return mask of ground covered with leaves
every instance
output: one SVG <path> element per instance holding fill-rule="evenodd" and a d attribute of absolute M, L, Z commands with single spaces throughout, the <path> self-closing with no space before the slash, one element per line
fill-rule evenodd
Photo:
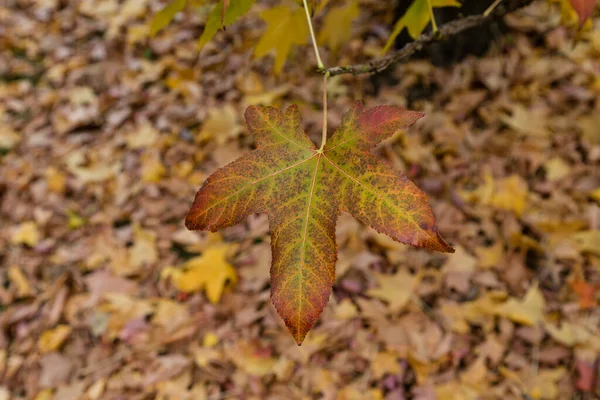
<path fill-rule="evenodd" d="M 255 59 L 251 47 L 259 41 L 266 24 L 257 16 L 264 3 L 206 44 L 199 56 L 196 47 L 207 14 L 186 13 L 153 39 L 148 39 L 148 20 L 163 5 L 149 0 L 11 1 L 0 6 L 0 399 L 379 399 L 590 399 L 599 397 L 600 311 L 600 19 L 578 33 L 560 23 L 560 15 L 543 1 L 507 18 L 511 32 L 497 39 L 488 54 L 442 70 L 421 59 L 400 65 L 380 78 L 342 76 L 331 79 L 329 123 L 334 127 L 357 99 L 369 106 L 391 104 L 427 112 L 425 118 L 376 148 L 375 154 L 406 174 L 430 196 L 441 234 L 457 249 L 454 255 L 435 254 L 396 243 L 343 213 L 337 225 L 338 258 L 333 296 L 301 348 L 297 346 L 270 302 L 269 269 L 271 260 L 267 217 L 259 214 L 217 234 L 194 233 L 184 229 L 184 220 L 197 189 L 210 173 L 255 147 L 242 118 L 247 105 L 299 106 L 307 133 L 318 144 L 321 130 L 321 78 L 314 74 L 313 50 L 307 45 L 293 48 L 286 64 L 275 75 L 273 57 Z M 325 53 L 327 66 L 363 61 L 383 48 L 392 25 L 386 3 L 364 0 L 349 41 L 335 45 L 344 50 Z"/>

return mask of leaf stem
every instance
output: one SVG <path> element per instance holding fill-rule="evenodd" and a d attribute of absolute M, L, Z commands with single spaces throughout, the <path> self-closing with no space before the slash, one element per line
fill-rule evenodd
<path fill-rule="evenodd" d="M 433 32 L 434 34 L 438 32 L 438 27 L 436 22 L 432 4 L 432 2 L 431 0 L 427 0 L 427 2 L 430 14 Z"/>
<path fill-rule="evenodd" d="M 328 71 L 324 74 L 323 85 L 323 123 L 322 140 L 321 145 L 319 150 L 321 151 L 324 149 L 327 139 L 328 112 L 327 97 L 327 80 L 330 75 Z"/>
<path fill-rule="evenodd" d="M 324 65 L 321 59 L 317 44 L 316 38 L 314 32 L 310 16 L 309 9 L 307 2 L 307 0 L 303 0 L 304 7 L 308 24 L 315 53 L 317 60 L 317 64 L 319 69 L 324 69 Z"/>
<path fill-rule="evenodd" d="M 318 152 L 322 152 L 326 143 L 327 137 L 327 122 L 328 118 L 327 91 L 327 80 L 330 75 L 328 71 L 324 73 L 323 86 L 323 122 L 322 141 Z M 325 67 L 321 59 L 315 35 L 310 16 L 307 0 L 303 0 L 303 2 L 312 42 L 315 53 L 317 60 L 317 65 L 319 70 L 325 70 Z"/>
<path fill-rule="evenodd" d="M 502 0 L 495 0 L 493 4 L 488 7 L 483 14 L 485 17 L 489 16 Z"/>

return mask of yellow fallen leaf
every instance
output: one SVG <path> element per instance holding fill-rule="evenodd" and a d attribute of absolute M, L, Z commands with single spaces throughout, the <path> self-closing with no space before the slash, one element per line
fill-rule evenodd
<path fill-rule="evenodd" d="M 462 383 L 480 391 L 484 391 L 487 385 L 486 378 L 488 369 L 486 365 L 485 356 L 479 356 L 464 372 L 460 374 L 460 379 Z"/>
<path fill-rule="evenodd" d="M 194 357 L 194 361 L 198 367 L 203 368 L 207 367 L 212 361 L 218 360 L 222 358 L 221 351 L 214 348 L 206 347 L 197 348 L 192 351 L 193 357 Z"/>
<path fill-rule="evenodd" d="M 452 331 L 458 333 L 465 334 L 469 332 L 470 328 L 469 324 L 467 322 L 467 315 L 466 313 L 467 309 L 463 305 L 451 302 L 444 302 L 441 306 L 441 314 L 448 322 Z"/>
<path fill-rule="evenodd" d="M 91 87 L 78 86 L 80 87 L 75 87 L 69 90 L 68 94 L 68 98 L 69 102 L 75 105 L 84 105 L 96 103 L 98 99 L 94 91 Z"/>
<path fill-rule="evenodd" d="M 263 93 L 265 88 L 260 75 L 253 71 L 248 72 L 250 73 L 242 73 L 236 77 L 236 86 L 240 91 L 246 95 L 254 95 L 258 94 Z"/>
<path fill-rule="evenodd" d="M 186 305 L 167 299 L 158 299 L 156 305 L 156 309 L 152 318 L 152 323 L 162 327 L 168 332 L 173 332 L 190 321 L 191 316 Z"/>
<path fill-rule="evenodd" d="M 499 180 L 495 184 L 495 188 L 494 193 L 489 202 L 490 206 L 500 209 L 514 211 L 517 216 L 521 216 L 526 207 L 528 194 L 528 189 L 527 184 L 524 179 L 517 175 L 513 175 L 507 178 Z"/>
<path fill-rule="evenodd" d="M 44 389 L 37 393 L 37 394 L 34 399 L 35 400 L 51 400 L 53 397 L 53 390 L 51 389 Z M 1 396 L 0 399 L 1 400 Z"/>
<path fill-rule="evenodd" d="M 545 303 L 544 297 L 538 287 L 537 282 L 530 287 L 523 300 L 512 298 L 498 307 L 498 313 L 518 323 L 531 326 L 535 325 L 542 320 Z"/>
<path fill-rule="evenodd" d="M 162 178 L 166 175 L 166 170 L 161 161 L 158 155 L 148 155 L 142 157 L 141 177 L 143 182 L 152 183 L 156 183 L 160 182 Z"/>
<path fill-rule="evenodd" d="M 62 324 L 57 326 L 53 329 L 50 329 L 43 332 L 38 341 L 38 347 L 40 352 L 43 353 L 55 351 L 59 349 L 70 334 L 72 330 L 71 326 Z"/>
<path fill-rule="evenodd" d="M 335 315 L 337 319 L 346 320 L 354 318 L 358 315 L 358 311 L 356 307 L 350 299 L 345 299 L 335 306 Z"/>
<path fill-rule="evenodd" d="M 453 381 L 448 383 L 440 384 L 435 386 L 435 391 L 436 399 L 441 400 L 477 400 L 481 398 L 481 395 L 475 390 L 464 383 L 457 382 Z"/>
<path fill-rule="evenodd" d="M 17 292 L 16 297 L 19 298 L 31 296 L 33 294 L 33 290 L 31 288 L 27 279 L 23 273 L 17 266 L 13 265 L 8 268 L 8 277 L 12 284 L 16 286 Z"/>
<path fill-rule="evenodd" d="M 584 343 L 590 339 L 593 334 L 582 326 L 564 321 L 560 326 L 556 326 L 550 323 L 545 323 L 544 326 L 545 330 L 549 333 L 551 337 L 560 343 L 570 347 L 575 345 Z"/>
<path fill-rule="evenodd" d="M 83 152 L 74 152 L 68 156 L 65 161 L 68 171 L 74 175 L 79 181 L 85 184 L 102 182 L 118 175 L 121 169 L 120 163 L 104 164 L 101 162 L 92 162 L 87 166 L 81 166 L 85 161 L 86 158 Z"/>
<path fill-rule="evenodd" d="M 204 122 L 201 130 L 199 134 L 199 140 L 206 140 L 214 138 L 214 139 L 218 145 L 223 145 L 228 141 L 237 137 L 242 130 L 242 126 L 239 122 L 238 118 L 238 114 L 234 108 L 230 105 L 226 105 L 225 107 L 219 108 L 214 108 L 208 111 L 209 116 Z"/>
<path fill-rule="evenodd" d="M 373 359 L 371 363 L 371 368 L 373 375 L 376 379 L 381 379 L 385 374 L 396 375 L 401 372 L 400 363 L 399 363 L 397 354 L 390 352 L 379 352 Z"/>
<path fill-rule="evenodd" d="M 598 202 L 600 202 L 600 187 L 595 189 L 590 193 L 590 197 Z"/>
<path fill-rule="evenodd" d="M 483 184 L 473 191 L 461 191 L 461 197 L 467 201 L 474 202 L 500 209 L 514 212 L 517 216 L 521 216 L 527 205 L 529 191 L 526 181 L 518 175 L 513 175 L 509 177 L 495 180 L 489 170 L 484 171 Z"/>
<path fill-rule="evenodd" d="M 566 373 L 566 369 L 560 367 L 560 368 L 540 370 L 537 375 L 522 380 L 525 382 L 526 393 L 532 398 L 537 400 L 554 399 L 558 399 L 559 391 L 557 383 Z"/>
<path fill-rule="evenodd" d="M 128 45 L 132 46 L 138 43 L 144 42 L 148 38 L 150 30 L 146 24 L 133 24 L 127 27 L 126 41 Z"/>
<path fill-rule="evenodd" d="M 156 234 L 152 231 L 143 229 L 136 223 L 133 228 L 133 235 L 134 243 L 129 252 L 129 263 L 135 271 L 143 266 L 151 264 L 157 261 L 158 257 L 158 252 L 156 246 Z"/>
<path fill-rule="evenodd" d="M 237 366 L 248 374 L 256 376 L 264 376 L 271 373 L 277 361 L 278 360 L 270 356 L 269 352 L 266 352 L 256 347 L 250 343 L 244 340 L 242 340 L 226 350 L 229 357 Z"/>
<path fill-rule="evenodd" d="M 579 119 L 577 122 L 583 134 L 583 138 L 593 145 L 600 145 L 600 131 L 597 126 L 600 126 L 600 115 L 597 113 L 590 113 L 590 115 L 587 115 Z"/>
<path fill-rule="evenodd" d="M 339 391 L 337 395 L 336 400 L 383 400 L 383 392 L 379 389 L 373 388 L 366 390 L 360 387 L 362 384 L 352 384 L 345 387 Z"/>
<path fill-rule="evenodd" d="M 501 241 L 497 241 L 493 246 L 489 247 L 480 247 L 476 248 L 475 252 L 477 256 L 477 266 L 481 268 L 490 268 L 498 266 L 504 255 L 504 246 Z"/>
<path fill-rule="evenodd" d="M 273 372 L 279 381 L 285 381 L 291 378 L 294 371 L 294 362 L 284 356 L 281 356 L 273 367 Z"/>
<path fill-rule="evenodd" d="M 11 238 L 11 243 L 16 244 L 25 244 L 31 247 L 35 247 L 41 239 L 41 235 L 38 229 L 37 224 L 33 221 L 27 221 L 19 225 L 13 234 Z"/>
<path fill-rule="evenodd" d="M 555 157 L 550 159 L 544 163 L 544 168 L 546 172 L 546 178 L 550 181 L 556 181 L 562 179 L 570 173 L 570 167 L 561 157 Z"/>
<path fill-rule="evenodd" d="M 48 187 L 49 190 L 58 193 L 63 193 L 65 189 L 66 185 L 66 177 L 64 173 L 54 167 L 48 167 L 45 172 L 45 175 Z"/>
<path fill-rule="evenodd" d="M 324 368 L 314 368 L 309 372 L 310 379 L 310 383 L 312 387 L 313 394 L 322 393 L 324 397 L 331 397 L 332 392 L 336 386 L 338 378 L 336 373 Z"/>
<path fill-rule="evenodd" d="M 204 336 L 203 341 L 203 346 L 206 347 L 214 347 L 217 343 L 218 345 L 219 340 L 218 336 L 214 333 L 213 332 L 209 332 Z"/>
<path fill-rule="evenodd" d="M 594 254 L 600 256 L 600 230 L 589 230 L 587 231 L 579 232 L 572 236 L 578 247 L 581 252 L 585 252 Z"/>
<path fill-rule="evenodd" d="M 187 293 L 204 290 L 209 300 L 214 304 L 218 303 L 228 282 L 234 285 L 237 281 L 237 276 L 234 269 L 227 260 L 227 256 L 231 250 L 231 245 L 225 244 L 218 244 L 207 249 L 202 256 L 191 258 L 180 268 L 168 267 L 164 269 L 161 275 L 162 279 L 170 278 L 176 288 Z"/>
<path fill-rule="evenodd" d="M 476 258 L 471 255 L 460 245 L 455 245 L 455 253 L 449 256 L 447 261 L 444 266 L 444 272 L 471 272 L 475 270 L 476 262 Z"/>
<path fill-rule="evenodd" d="M 68 219 L 67 224 L 69 228 L 70 229 L 75 230 L 81 227 L 85 224 L 85 220 L 74 212 L 70 210 L 67 210 L 67 215 Z"/>
<path fill-rule="evenodd" d="M 375 277 L 380 287 L 368 290 L 367 295 L 387 301 L 392 312 L 396 312 L 400 310 L 406 305 L 413 295 L 414 290 L 418 285 L 422 275 L 412 275 L 404 270 L 398 270 L 398 272 L 393 276 L 376 273 Z"/>
<path fill-rule="evenodd" d="M 16 146 L 21 140 L 21 136 L 14 131 L 11 127 L 6 124 L 0 123 L 0 149 L 7 149 L 9 150 Z"/>
<path fill-rule="evenodd" d="M 151 123 L 147 121 L 136 127 L 133 132 L 127 134 L 125 138 L 127 145 L 130 149 L 138 149 L 150 147 L 158 140 L 159 136 L 159 132 L 153 127 Z"/>
<path fill-rule="evenodd" d="M 512 108 L 512 113 L 510 116 L 506 115 L 500 119 L 515 131 L 524 136 L 530 136 L 544 138 L 549 136 L 549 132 L 546 126 L 548 119 L 544 112 L 536 110 L 529 110 L 516 102 Z"/>
<path fill-rule="evenodd" d="M 106 384 L 106 378 L 100 378 L 89 387 L 85 394 L 85 398 L 91 400 L 99 400 L 103 394 L 105 390 Z"/>

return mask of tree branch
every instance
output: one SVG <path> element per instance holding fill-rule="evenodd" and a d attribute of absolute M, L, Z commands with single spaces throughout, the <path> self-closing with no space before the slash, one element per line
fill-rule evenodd
<path fill-rule="evenodd" d="M 505 0 L 487 15 L 475 15 L 469 16 L 455 20 L 440 26 L 437 33 L 427 33 L 423 34 L 416 40 L 407 44 L 401 49 L 389 55 L 375 59 L 367 63 L 345 66 L 340 66 L 323 69 L 319 69 L 319 72 L 324 73 L 328 72 L 332 76 L 344 74 L 352 74 L 357 75 L 367 73 L 379 73 L 386 69 L 393 64 L 406 61 L 416 52 L 420 51 L 426 46 L 434 42 L 445 40 L 459 33 L 505 15 L 530 4 L 535 0 Z"/>

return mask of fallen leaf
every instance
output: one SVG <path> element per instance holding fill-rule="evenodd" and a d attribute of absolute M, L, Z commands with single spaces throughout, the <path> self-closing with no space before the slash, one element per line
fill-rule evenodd
<path fill-rule="evenodd" d="M 579 248 L 581 252 L 584 252 L 594 254 L 600 256 L 600 230 L 589 230 L 576 233 L 572 237 L 576 244 Z"/>
<path fill-rule="evenodd" d="M 395 375 L 399 374 L 401 371 L 400 365 L 397 354 L 389 352 L 378 352 L 371 362 L 371 369 L 376 380 L 377 379 L 381 379 L 385 374 Z"/>
<path fill-rule="evenodd" d="M 11 282 L 16 288 L 16 297 L 19 298 L 27 297 L 33 295 L 33 291 L 27 279 L 23 273 L 16 265 L 13 265 L 8 268 L 8 277 Z"/>
<path fill-rule="evenodd" d="M 143 182 L 150 183 L 159 183 L 161 180 L 167 173 L 166 169 L 162 163 L 159 155 L 155 153 L 150 153 L 152 154 L 147 154 L 142 157 L 141 176 Z"/>
<path fill-rule="evenodd" d="M 555 157 L 550 159 L 544 163 L 544 168 L 546 172 L 546 178 L 550 181 L 556 181 L 562 179 L 570 173 L 570 167 L 563 159 L 558 157 Z"/>
<path fill-rule="evenodd" d="M 586 309 L 592 309 L 598 305 L 598 303 L 596 299 L 597 295 L 600 291 L 600 284 L 593 285 L 583 280 L 573 280 L 568 283 L 574 293 L 576 293 L 579 298 L 579 304 L 581 308 Z"/>
<path fill-rule="evenodd" d="M 110 164 L 104 164 L 100 162 L 96 162 L 84 167 L 80 165 L 84 163 L 85 157 L 83 153 L 79 152 L 73 152 L 67 157 L 66 161 L 67 169 L 71 173 L 81 182 L 85 184 L 102 182 L 118 175 L 121 170 L 121 165 L 117 162 Z"/>
<path fill-rule="evenodd" d="M 511 297 L 507 302 L 503 303 L 498 309 L 498 313 L 518 323 L 532 326 L 538 324 L 542 319 L 545 306 L 545 301 L 543 296 L 539 289 L 537 284 L 532 284 L 522 301 Z"/>
<path fill-rule="evenodd" d="M 175 301 L 167 299 L 158 299 L 156 305 L 156 309 L 152 318 L 152 323 L 163 327 L 167 333 L 173 332 L 190 321 L 190 315 L 188 308 L 185 304 L 181 304 Z"/>
<path fill-rule="evenodd" d="M 270 356 L 270 352 L 257 348 L 250 343 L 243 340 L 228 348 L 227 352 L 236 365 L 250 375 L 259 376 L 264 376 L 272 372 L 277 360 Z"/>
<path fill-rule="evenodd" d="M 8 125 L 0 123 L 0 149 L 7 149 L 9 150 L 15 147 L 21 140 L 21 136 L 17 133 Z"/>
<path fill-rule="evenodd" d="M 195 257 L 189 260 L 180 268 L 166 267 L 161 274 L 162 279 L 170 278 L 176 288 L 181 291 L 187 293 L 204 290 L 209 300 L 214 304 L 219 302 L 227 283 L 234 284 L 237 282 L 237 276 L 234 269 L 227 260 L 227 257 L 231 251 L 231 246 L 227 244 L 221 244 L 208 248 L 200 257 Z"/>
<path fill-rule="evenodd" d="M 24 244 L 31 247 L 35 247 L 41 239 L 41 235 L 38 229 L 37 224 L 33 221 L 28 221 L 20 224 L 16 229 L 13 234 L 11 238 L 11 243 L 16 244 Z"/>
<path fill-rule="evenodd" d="M 156 246 L 156 233 L 151 231 L 142 229 L 138 224 L 135 224 L 133 228 L 134 244 L 129 250 L 129 263 L 133 269 L 135 271 L 139 270 L 142 266 L 151 264 L 157 261 L 158 257 L 158 252 Z"/>
<path fill-rule="evenodd" d="M 496 241 L 493 246 L 487 247 L 477 247 L 475 251 L 477 258 L 477 266 L 480 268 L 488 268 L 497 267 L 504 256 L 504 245 L 500 241 Z"/>
<path fill-rule="evenodd" d="M 51 352 L 58 350 L 71 333 L 72 327 L 68 325 L 59 325 L 53 329 L 47 330 L 43 332 L 38 341 L 38 346 L 40 353 L 44 353 Z"/>
<path fill-rule="evenodd" d="M 213 139 L 219 145 L 223 145 L 228 141 L 237 137 L 237 136 L 242 130 L 242 126 L 239 124 L 236 110 L 231 105 L 227 105 L 220 108 L 213 108 L 208 111 L 208 117 L 204 122 L 199 135 L 201 139 Z"/>
<path fill-rule="evenodd" d="M 379 287 L 374 289 L 370 289 L 367 291 L 367 295 L 381 299 L 388 302 L 390 311 L 395 313 L 401 310 L 410 300 L 414 293 L 414 292 L 420 281 L 421 275 L 412 275 L 408 272 L 404 270 L 398 270 L 395 275 L 391 276 L 382 274 L 375 274 Z"/>
<path fill-rule="evenodd" d="M 133 131 L 126 135 L 125 138 L 127 145 L 130 149 L 138 149 L 150 147 L 155 144 L 159 137 L 159 132 L 148 122 L 144 122 Z"/>
<path fill-rule="evenodd" d="M 61 171 L 54 167 L 48 167 L 45 172 L 48 188 L 50 190 L 57 193 L 64 193 L 66 186 L 66 178 L 65 174 Z"/>

